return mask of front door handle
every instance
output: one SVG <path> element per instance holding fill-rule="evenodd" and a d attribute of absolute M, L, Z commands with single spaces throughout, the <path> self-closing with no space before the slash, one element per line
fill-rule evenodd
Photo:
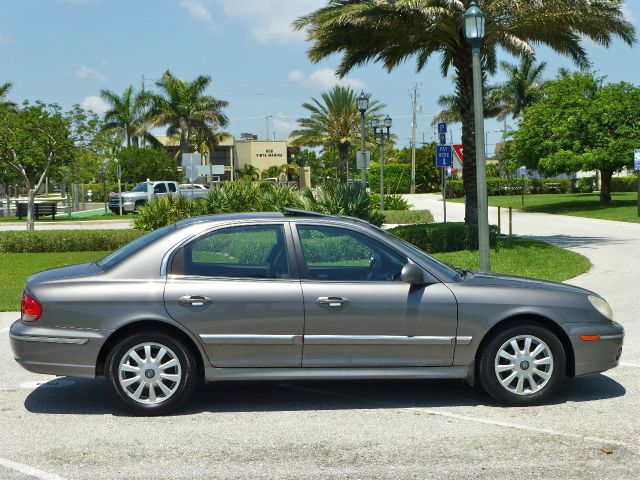
<path fill-rule="evenodd" d="M 186 306 L 201 307 L 212 303 L 214 301 L 210 298 L 205 296 L 183 296 L 177 299 L 178 305 Z"/>
<path fill-rule="evenodd" d="M 349 300 L 345 298 L 332 296 L 333 297 L 319 297 L 316 302 L 320 305 L 325 305 L 331 307 L 340 307 L 345 305 Z"/>

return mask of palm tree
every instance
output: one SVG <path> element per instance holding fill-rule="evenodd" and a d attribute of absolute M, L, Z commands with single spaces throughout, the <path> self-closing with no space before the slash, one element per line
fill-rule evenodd
<path fill-rule="evenodd" d="M 507 74 L 508 80 L 503 84 L 492 88 L 492 94 L 497 102 L 501 104 L 500 111 L 497 116 L 498 120 L 504 120 L 510 115 L 514 119 L 518 116 L 530 105 L 540 98 L 542 91 L 541 89 L 544 83 L 541 79 L 542 73 L 546 66 L 546 62 L 536 63 L 534 57 L 530 56 L 526 56 L 521 59 L 520 65 L 511 64 L 507 62 L 500 62 L 500 68 Z"/>
<path fill-rule="evenodd" d="M 357 96 L 352 88 L 336 85 L 328 92 L 322 93 L 320 99 L 312 98 L 311 103 L 304 103 L 303 107 L 310 113 L 309 117 L 297 119 L 300 129 L 294 130 L 291 134 L 293 146 L 322 147 L 326 150 L 333 148 L 338 152 L 339 162 L 338 168 L 342 182 L 347 182 L 347 164 L 351 147 L 360 141 L 360 124 L 361 118 L 356 103 Z M 369 103 L 367 117 L 375 115 L 385 106 L 374 100 Z M 369 134 L 367 138 L 371 139 L 373 135 Z"/>
<path fill-rule="evenodd" d="M 8 82 L 7 83 L 1 84 L 0 85 L 0 108 L 5 107 L 11 108 L 16 106 L 16 104 L 15 103 L 5 99 L 8 92 L 12 87 L 12 83 Z"/>
<path fill-rule="evenodd" d="M 144 121 L 148 104 L 148 95 L 144 92 L 135 93 L 133 86 L 128 86 L 121 95 L 109 90 L 100 90 L 101 97 L 109 104 L 110 108 L 104 115 L 103 131 L 113 131 L 119 140 L 125 139 L 127 147 L 138 144 L 138 136 L 144 133 L 145 122 Z"/>
<path fill-rule="evenodd" d="M 241 179 L 256 180 L 260 180 L 260 173 L 258 169 L 254 166 L 250 164 L 245 164 L 238 170 L 238 174 Z"/>
<path fill-rule="evenodd" d="M 477 223 L 477 208 L 474 119 L 472 85 L 472 50 L 464 36 L 461 16 L 472 0 L 330 0 L 328 5 L 298 19 L 294 23 L 295 28 L 306 31 L 308 40 L 312 43 L 307 54 L 312 61 L 317 62 L 334 54 L 342 55 L 337 73 L 344 77 L 352 68 L 371 62 L 380 62 L 390 71 L 414 55 L 418 71 L 422 70 L 432 56 L 439 55 L 441 73 L 446 76 L 452 69 L 457 77 L 457 86 L 462 104 L 462 141 L 465 153 L 464 183 L 466 198 L 466 223 Z M 624 0 L 565 0 L 525 1 L 481 0 L 481 6 L 486 14 L 486 34 L 481 52 L 484 71 L 489 74 L 496 73 L 498 49 L 519 57 L 534 54 L 533 45 L 546 45 L 559 54 L 568 56 L 582 69 L 590 65 L 582 40 L 587 38 L 601 45 L 608 46 L 616 36 L 631 45 L 635 42 L 635 30 L 623 15 Z"/>
<path fill-rule="evenodd" d="M 211 83 L 211 77 L 203 75 L 198 76 L 191 82 L 176 78 L 168 69 L 156 84 L 161 92 L 149 94 L 150 106 L 148 117 L 153 124 L 167 126 L 167 135 L 180 137 L 181 153 L 189 153 L 195 141 L 205 138 L 210 145 L 216 145 L 215 130 L 228 125 L 228 119 L 221 109 L 228 107 L 228 102 L 203 94 Z"/>

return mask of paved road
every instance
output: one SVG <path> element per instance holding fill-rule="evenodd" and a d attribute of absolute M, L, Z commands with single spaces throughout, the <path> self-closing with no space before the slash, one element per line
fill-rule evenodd
<path fill-rule="evenodd" d="M 67 229 L 82 230 L 107 229 L 126 229 L 131 228 L 131 219 L 125 220 L 110 220 L 66 221 L 35 221 L 35 230 L 63 230 Z M 26 223 L 22 222 L 0 222 L 0 231 L 13 231 L 26 229 Z"/>
<path fill-rule="evenodd" d="M 7 327 L 16 314 L 0 314 L 0 433 L 0 479 L 176 479 L 213 478 L 330 479 L 409 478 L 422 479 L 533 478 L 574 479 L 635 479 L 640 465 L 640 394 L 637 316 L 639 311 L 633 272 L 638 271 L 640 226 L 531 214 L 515 215 L 517 233 L 536 236 L 572 248 L 592 258 L 593 270 L 571 282 L 601 291 L 612 303 L 617 317 L 627 327 L 628 337 L 622 366 L 607 373 L 569 381 L 553 404 L 529 408 L 501 408 L 484 394 L 459 382 L 316 382 L 227 383 L 199 388 L 189 406 L 177 415 L 165 418 L 130 418 L 113 408 L 103 382 L 51 377 L 26 373 L 12 361 L 7 339 Z M 438 217 L 436 198 L 416 195 L 411 203 L 431 208 Z M 451 215 L 460 215 L 460 206 L 451 208 Z"/>

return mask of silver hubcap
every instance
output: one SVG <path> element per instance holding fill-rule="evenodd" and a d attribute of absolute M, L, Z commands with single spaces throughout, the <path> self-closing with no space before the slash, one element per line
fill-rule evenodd
<path fill-rule="evenodd" d="M 532 394 L 542 389 L 547 384 L 553 373 L 553 358 L 550 348 L 539 338 L 529 335 L 521 335 L 512 338 L 505 342 L 497 352 L 494 365 L 497 378 L 500 384 L 509 392 L 524 396 Z"/>
<path fill-rule="evenodd" d="M 181 378 L 181 366 L 175 353 L 167 347 L 157 343 L 147 342 L 135 346 L 125 353 L 119 364 L 118 375 L 119 384 L 125 393 L 136 402 L 144 404 L 157 404 L 165 401 L 173 395 L 180 384 Z"/>

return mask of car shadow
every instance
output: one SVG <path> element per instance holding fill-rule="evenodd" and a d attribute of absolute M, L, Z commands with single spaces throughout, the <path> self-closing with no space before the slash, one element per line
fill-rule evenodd
<path fill-rule="evenodd" d="M 471 387 L 464 382 L 456 380 L 361 380 L 355 381 L 343 380 L 339 381 L 289 381 L 219 382 L 199 386 L 185 406 L 176 411 L 173 415 L 189 415 L 207 412 L 256 412 L 359 409 L 396 408 L 426 408 L 460 406 L 501 406 L 479 388 Z M 27 411 L 40 414 L 97 415 L 110 414 L 116 416 L 129 415 L 126 411 L 118 407 L 108 394 L 106 383 L 103 379 L 93 380 L 69 378 L 61 378 L 42 384 L 30 393 L 23 403 Z M 620 397 L 626 394 L 625 388 L 619 383 L 605 375 L 601 374 L 569 380 L 549 403 L 584 402 Z"/>

